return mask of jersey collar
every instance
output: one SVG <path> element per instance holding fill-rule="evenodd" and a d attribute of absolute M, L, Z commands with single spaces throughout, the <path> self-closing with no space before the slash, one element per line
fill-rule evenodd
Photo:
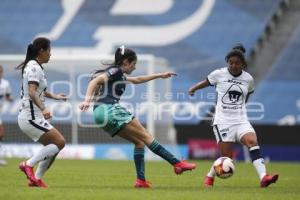
<path fill-rule="evenodd" d="M 44 69 L 40 63 L 35 59 L 32 59 L 36 61 L 41 68 L 43 71 Z"/>

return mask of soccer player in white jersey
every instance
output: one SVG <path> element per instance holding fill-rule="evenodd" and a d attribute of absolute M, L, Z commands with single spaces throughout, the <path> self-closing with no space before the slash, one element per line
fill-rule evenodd
<path fill-rule="evenodd" d="M 61 133 L 49 123 L 48 119 L 51 119 L 51 114 L 44 103 L 44 97 L 45 97 L 57 100 L 66 100 L 66 96 L 63 94 L 53 94 L 47 90 L 47 82 L 44 70 L 41 64 L 49 62 L 51 54 L 50 40 L 46 38 L 41 37 L 35 39 L 32 43 L 28 45 L 25 61 L 16 68 L 21 70 L 22 78 L 22 87 L 21 96 L 22 100 L 20 110 L 18 117 L 18 123 L 21 130 L 35 142 L 38 142 L 44 145 L 42 149 L 35 155 L 34 155 L 29 159 L 20 163 L 19 167 L 21 171 L 25 173 L 29 181 L 28 186 L 37 187 L 48 187 L 42 180 L 42 177 L 52 164 L 56 156 L 65 145 L 65 140 Z M 35 174 L 33 169 L 36 164 L 38 164 Z"/>
<path fill-rule="evenodd" d="M 0 65 L 0 114 L 1 114 L 4 101 L 7 101 L 12 102 L 13 100 L 11 96 L 11 90 L 10 83 L 2 77 L 4 72 L 3 66 Z M 3 127 L 1 115 L 0 116 L 0 166 L 6 165 L 7 163 L 2 157 L 4 152 L 3 151 L 2 144 L 2 140 L 4 136 L 4 127 Z"/>
<path fill-rule="evenodd" d="M 213 130 L 220 150 L 221 156 L 224 156 L 232 158 L 232 144 L 235 142 L 239 142 L 246 146 L 249 149 L 251 158 L 254 166 L 255 167 L 260 179 L 260 187 L 266 187 L 277 181 L 279 175 L 277 174 L 270 175 L 266 173 L 266 168 L 263 159 L 260 153 L 260 148 L 257 141 L 257 137 L 255 131 L 248 120 L 245 106 L 250 94 L 254 92 L 254 81 L 251 75 L 242 69 L 247 66 L 247 63 L 244 54 L 246 51 L 242 44 L 238 44 L 226 55 L 225 59 L 228 64 L 228 67 L 217 69 L 209 74 L 206 79 L 189 88 L 189 94 L 192 95 L 198 90 L 210 86 L 215 86 L 217 94 L 217 103 L 213 123 Z M 204 186 L 209 187 L 213 186 L 214 182 L 215 172 L 212 166 L 204 181 Z"/>

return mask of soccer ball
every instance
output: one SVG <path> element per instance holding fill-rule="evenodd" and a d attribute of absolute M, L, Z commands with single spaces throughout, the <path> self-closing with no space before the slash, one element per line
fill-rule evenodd
<path fill-rule="evenodd" d="M 233 175 L 235 168 L 234 164 L 232 159 L 228 157 L 220 157 L 215 161 L 213 165 L 215 173 L 216 173 L 217 177 L 224 179 L 231 177 Z"/>

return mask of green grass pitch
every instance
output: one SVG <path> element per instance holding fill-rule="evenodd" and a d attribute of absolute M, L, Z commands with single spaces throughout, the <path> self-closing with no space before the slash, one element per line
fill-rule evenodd
<path fill-rule="evenodd" d="M 45 200 L 49 199 L 54 200 L 76 200 L 80 199 L 84 200 L 99 199 L 111 200 L 120 199 L 132 200 L 136 199 L 143 200 L 149 199 L 174 200 L 205 199 L 254 200 L 289 200 L 287 199 L 295 200 L 300 199 L 300 163 L 269 163 L 267 167 L 269 171 L 277 172 L 280 174 L 279 181 L 268 188 L 260 188 L 257 176 L 252 164 L 237 163 L 235 174 L 231 178 L 224 180 L 216 179 L 214 188 L 208 189 L 202 187 L 203 178 L 213 161 L 197 161 L 197 169 L 191 172 L 186 172 L 182 175 L 175 175 L 171 166 L 164 162 L 146 162 L 146 176 L 153 185 L 152 189 L 134 189 L 135 174 L 133 161 L 81 160 L 56 160 L 50 171 L 45 176 L 44 180 L 50 187 L 46 189 L 36 188 L 31 188 L 27 187 L 27 181 L 24 174 L 19 171 L 18 166 L 20 160 L 14 159 L 8 159 L 8 165 L 4 167 L 0 167 L 0 200 L 31 200 L 36 199 Z"/>

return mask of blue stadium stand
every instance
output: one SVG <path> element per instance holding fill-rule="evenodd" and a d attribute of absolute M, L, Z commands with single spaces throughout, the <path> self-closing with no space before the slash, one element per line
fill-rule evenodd
<path fill-rule="evenodd" d="M 252 97 L 251 101 L 261 102 L 264 106 L 265 110 L 265 118 L 254 123 L 261 124 L 276 124 L 289 125 L 300 124 L 300 71 L 299 62 L 300 40 L 300 24 L 296 30 L 293 36 L 290 40 L 286 48 L 284 49 L 274 65 L 272 67 L 266 77 L 257 87 L 255 92 Z"/>
<path fill-rule="evenodd" d="M 146 46 L 136 46 L 132 47 L 139 53 L 144 54 L 153 54 L 157 56 L 166 58 L 169 62 L 170 66 L 180 75 L 173 79 L 173 93 L 187 93 L 188 88 L 193 84 L 205 78 L 210 71 L 225 65 L 224 57 L 228 51 L 235 43 L 239 42 L 243 43 L 249 52 L 254 47 L 257 40 L 263 31 L 266 24 L 277 7 L 281 0 L 253 0 L 249 1 L 237 0 L 217 0 L 207 20 L 203 26 L 187 37 L 171 45 L 154 47 Z M 116 1 L 106 0 L 87 0 L 82 6 L 70 24 L 59 39 L 53 42 L 53 47 L 93 47 L 98 43 L 92 36 L 99 27 L 107 25 L 112 26 L 122 26 L 127 25 L 136 26 L 140 25 L 147 26 L 151 26 L 164 25 L 177 22 L 191 16 L 205 0 L 190 0 L 184 1 L 176 0 L 168 12 L 158 15 L 136 15 L 132 16 L 126 15 L 111 15 L 109 11 Z M 25 53 L 27 44 L 31 41 L 33 37 L 40 33 L 49 32 L 57 21 L 61 16 L 63 12 L 61 1 L 55 0 L 51 1 L 45 0 L 36 1 L 30 0 L 5 0 L 1 2 L 0 11 L 0 20 L 1 24 L 0 35 L 0 54 L 21 54 Z M 201 94 L 204 98 L 190 100 L 187 95 L 183 98 L 177 99 L 173 99 L 174 101 L 185 102 L 214 101 L 206 98 L 207 93 L 213 93 L 213 87 Z M 7 75 L 12 79 L 14 91 L 18 91 L 19 87 L 18 83 L 19 77 L 15 74 L 11 75 Z M 198 123 L 200 119 L 191 119 L 189 123 Z M 49 83 L 53 76 L 49 73 Z M 177 123 L 187 123 L 186 121 L 177 121 Z M 20 95 L 16 92 L 15 96 Z"/>

